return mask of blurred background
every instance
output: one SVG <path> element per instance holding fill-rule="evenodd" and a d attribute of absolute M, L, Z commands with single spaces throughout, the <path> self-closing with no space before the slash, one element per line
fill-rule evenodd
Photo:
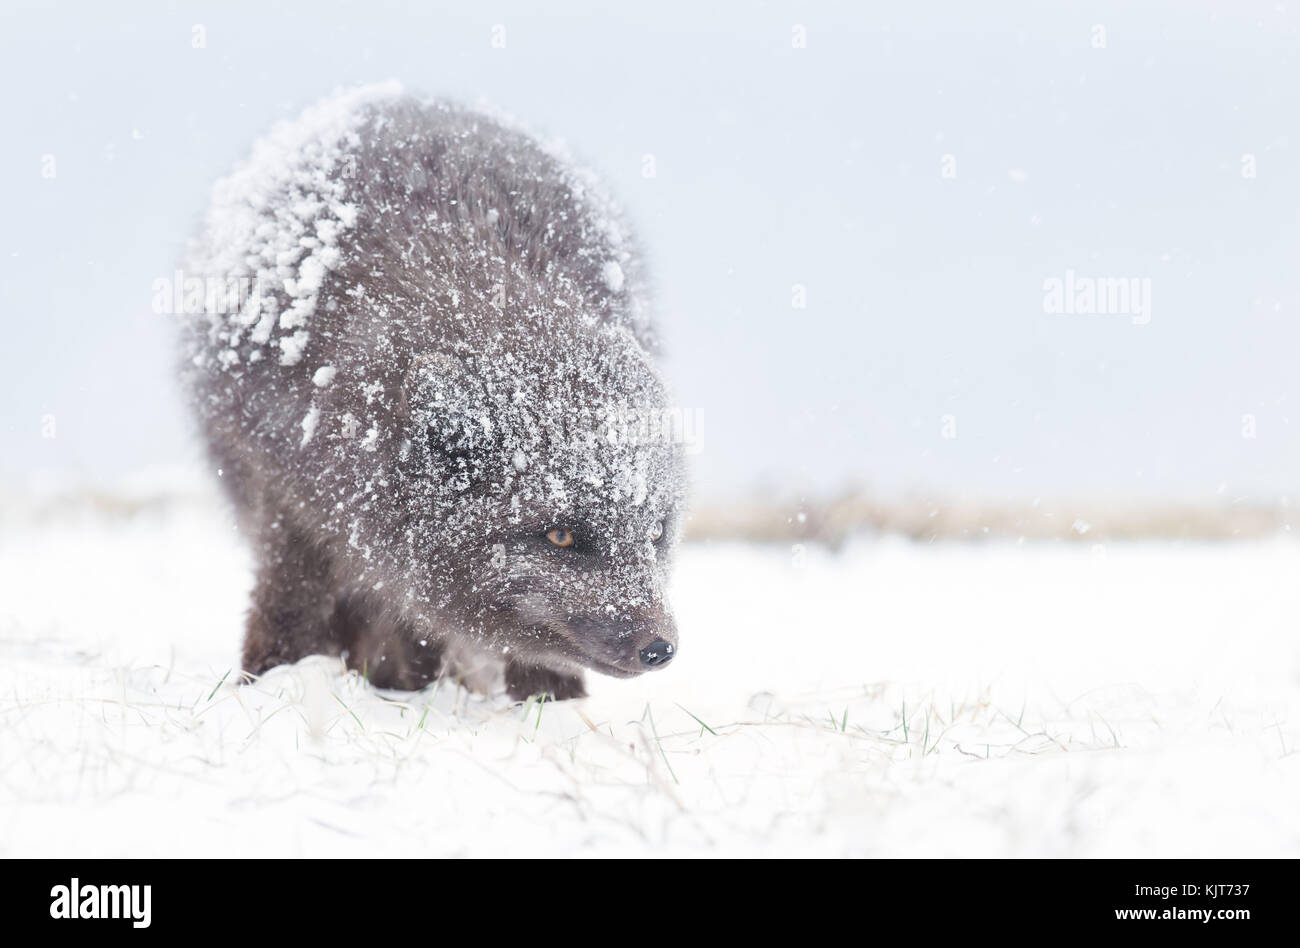
<path fill-rule="evenodd" d="M 1289 500 L 1300 475 L 1297 362 L 1300 345 L 1300 177 L 1294 159 L 1300 121 L 1297 14 L 1287 3 L 1030 3 L 851 3 L 461 4 L 361 2 L 102 5 L 8 1 L 0 41 L 4 142 L 0 155 L 0 482 L 100 488 L 203 465 L 173 383 L 168 319 L 151 311 L 153 281 L 172 275 L 212 187 L 268 128 L 339 86 L 397 77 L 410 90 L 505 110 L 597 171 L 628 210 L 650 258 L 672 382 L 699 425 L 694 469 L 698 533 L 833 536 L 865 526 L 932 535 L 1250 534 L 1290 528 Z M 1050 302 L 1052 281 L 1076 288 L 1091 280 L 1130 280 L 1141 293 L 1123 313 L 1062 312 Z"/>

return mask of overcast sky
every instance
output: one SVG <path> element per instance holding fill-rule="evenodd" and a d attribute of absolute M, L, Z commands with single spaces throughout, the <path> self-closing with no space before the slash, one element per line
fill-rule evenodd
<path fill-rule="evenodd" d="M 532 3 L 461 4 L 462 13 L 423 3 L 59 5 L 7 3 L 0 53 L 3 147 L 0 151 L 0 478 L 51 470 L 108 478 L 152 465 L 199 463 L 173 386 L 167 325 L 150 307 L 153 281 L 172 273 L 213 185 L 269 126 L 338 86 L 397 77 L 410 91 L 490 104 L 568 145 L 626 205 L 649 253 L 674 386 L 702 426 L 694 477 L 705 496 L 763 485 L 820 490 L 855 481 L 890 491 L 925 489 L 1011 496 L 1082 494 L 1278 498 L 1300 482 L 1300 219 L 1298 10 L 1279 3 L 1003 4 L 1000 14 L 968 4 L 737 4 L 722 13 L 687 4 L 552 4 L 569 12 L 543 17 Z M 1051 280 L 1066 284 L 1078 295 L 1095 279 L 1137 280 L 1124 313 L 1052 312 Z M 45 415 L 55 416 L 55 438 L 41 437 Z M 504 25 L 505 49 L 492 47 L 495 24 Z"/>

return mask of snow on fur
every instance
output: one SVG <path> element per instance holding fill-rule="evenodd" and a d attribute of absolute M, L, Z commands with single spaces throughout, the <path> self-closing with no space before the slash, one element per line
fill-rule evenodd
<path fill-rule="evenodd" d="M 339 240 L 355 222 L 356 208 L 347 201 L 346 179 L 339 171 L 349 148 L 355 146 L 362 105 L 401 93 L 400 84 L 386 83 L 343 92 L 305 111 L 296 121 L 283 122 L 256 144 L 249 158 L 215 185 L 201 243 L 192 249 L 188 269 L 192 273 L 223 277 L 252 277 L 257 289 L 228 320 L 216 320 L 215 333 L 230 349 L 220 355 L 227 366 L 245 339 L 258 348 L 274 341 L 283 364 L 296 365 L 309 338 L 308 324 L 326 274 L 339 263 Z M 212 314 L 218 307 L 210 296 L 205 309 Z"/>
<path fill-rule="evenodd" d="M 382 607 L 422 635 L 451 633 L 498 654 L 534 626 L 553 630 L 577 612 L 624 620 L 665 603 L 667 556 L 679 530 L 684 461 L 668 393 L 653 361 L 657 349 L 644 278 L 628 227 L 591 174 L 566 159 L 558 146 L 539 144 L 510 123 L 445 103 L 416 100 L 389 84 L 337 94 L 275 130 L 221 186 L 189 266 L 196 272 L 256 276 L 259 290 L 239 313 L 210 312 L 191 326 L 186 351 L 194 403 L 239 504 L 271 512 L 262 532 L 292 529 L 319 542 L 345 538 L 331 554 L 339 589 L 383 590 Z M 550 526 L 573 528 L 601 568 L 547 560 L 555 551 L 528 546 Z M 279 359 L 263 357 L 268 346 L 279 347 Z"/>

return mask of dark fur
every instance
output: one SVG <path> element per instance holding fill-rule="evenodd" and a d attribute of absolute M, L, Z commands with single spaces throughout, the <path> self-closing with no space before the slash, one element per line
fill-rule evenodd
<path fill-rule="evenodd" d="M 254 675 L 314 653 L 337 654 L 379 686 L 417 690 L 443 674 L 470 677 L 476 664 L 496 670 L 515 699 L 543 692 L 560 699 L 584 695 L 581 666 L 620 676 L 641 673 L 636 649 L 658 638 L 676 643 L 676 630 L 662 595 L 667 559 L 679 529 L 680 446 L 665 443 L 590 449 L 606 479 L 577 476 L 586 459 L 546 425 L 616 401 L 657 411 L 666 402 L 650 357 L 656 343 L 637 305 L 643 291 L 636 257 L 614 238 L 564 166 L 520 134 L 472 113 L 402 98 L 369 110 L 347 187 L 359 215 L 319 293 L 302 359 L 283 365 L 275 347 L 289 334 L 280 332 L 263 351 L 225 316 L 196 321 L 188 337 L 187 372 L 208 446 L 256 553 L 257 569 L 243 652 L 243 670 Z M 537 396 L 540 418 L 516 412 L 506 389 L 517 384 Z M 582 548 L 556 550 L 544 538 L 555 525 L 577 530 Z M 613 293 L 601 266 L 618 259 L 628 285 Z M 315 367 L 333 366 L 335 379 L 323 389 L 311 381 Z M 637 490 L 610 487 L 624 471 L 640 472 Z M 219 252 L 201 242 L 194 256 L 200 269 Z M 657 545 L 642 539 L 661 521 L 666 535 Z M 309 433 L 302 422 L 314 412 L 317 426 Z M 503 286 L 507 304 L 492 303 Z"/>

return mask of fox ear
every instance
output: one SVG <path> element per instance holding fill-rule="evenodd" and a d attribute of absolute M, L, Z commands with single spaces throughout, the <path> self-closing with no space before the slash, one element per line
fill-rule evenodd
<path fill-rule="evenodd" d="M 463 359 L 447 353 L 430 353 L 417 356 L 408 370 L 403 388 L 403 409 L 415 430 L 423 433 L 424 447 L 430 459 L 445 470 L 451 484 L 460 491 L 482 481 L 496 452 L 498 435 L 492 422 L 491 397 L 482 380 Z"/>

